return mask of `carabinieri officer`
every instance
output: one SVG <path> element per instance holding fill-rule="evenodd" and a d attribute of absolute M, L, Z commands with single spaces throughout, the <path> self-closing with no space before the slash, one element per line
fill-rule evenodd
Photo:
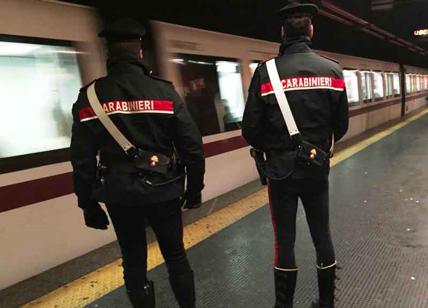
<path fill-rule="evenodd" d="M 328 155 L 332 145 L 332 136 L 336 142 L 344 136 L 348 128 L 348 101 L 341 67 L 336 62 L 316 54 L 310 47 L 314 31 L 312 17 L 319 11 L 315 4 L 301 4 L 293 2 L 282 9 L 280 13 L 283 24 L 283 41 L 280 48 L 280 54 L 275 60 L 283 89 L 300 133 L 299 138 L 291 138 L 276 98 L 276 94 L 269 76 L 266 63 L 261 65 L 255 72 L 250 88 L 243 120 L 243 135 L 247 141 L 251 145 L 266 157 L 266 161 L 258 163 L 268 180 L 271 211 L 275 237 L 275 260 L 274 268 L 276 301 L 275 308 L 292 307 L 298 269 L 295 258 L 294 247 L 296 232 L 296 214 L 299 197 L 303 204 L 317 256 L 319 299 L 312 307 L 334 308 L 334 298 L 336 259 L 329 228 L 329 158 L 320 167 L 301 159 L 298 153 L 302 140 L 311 144 Z M 314 158 L 318 153 L 313 147 L 309 159 Z"/>
<path fill-rule="evenodd" d="M 183 243 L 183 228 L 180 206 L 189 209 L 200 207 L 205 165 L 201 135 L 171 83 L 155 77 L 143 62 L 142 38 L 145 32 L 142 25 L 132 19 L 121 19 L 110 25 L 99 35 L 106 39 L 109 56 L 106 76 L 81 89 L 77 102 L 73 106 L 73 125 L 71 146 L 75 193 L 77 194 L 79 207 L 83 209 L 86 226 L 97 229 L 107 229 L 108 219 L 99 202 L 105 203 L 116 233 L 123 257 L 123 265 L 125 285 L 131 302 L 135 308 L 155 308 L 154 283 L 147 278 L 147 247 L 145 231 L 145 219 L 149 222 L 157 237 L 169 273 L 170 285 L 181 308 L 195 308 L 195 293 L 193 272 L 187 259 Z M 103 110 L 112 121 L 114 126 L 133 144 L 126 152 L 101 122 L 98 113 L 90 106 L 90 101 L 99 100 Z M 187 175 L 187 189 L 184 189 L 185 171 Z M 90 89 L 94 90 L 91 100 Z"/>

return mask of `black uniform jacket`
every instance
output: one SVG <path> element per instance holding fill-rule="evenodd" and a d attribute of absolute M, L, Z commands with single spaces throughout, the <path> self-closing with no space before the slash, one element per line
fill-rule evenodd
<path fill-rule="evenodd" d="M 108 76 L 97 80 L 95 85 L 96 93 L 105 110 L 118 128 L 134 145 L 144 150 L 163 154 L 172 157 L 175 148 L 187 171 L 187 191 L 198 192 L 203 189 L 203 178 L 205 167 L 202 139 L 200 133 L 172 84 L 152 76 L 142 62 L 131 56 L 125 55 L 108 60 Z M 86 86 L 80 92 L 77 102 L 73 106 L 73 122 L 71 149 L 74 172 L 74 188 L 79 200 L 79 206 L 83 208 L 90 206 L 95 201 L 102 201 L 112 203 L 156 203 L 176 199 L 184 194 L 184 180 L 179 170 L 173 170 L 163 179 L 153 175 L 137 174 L 133 172 L 114 172 L 117 166 L 132 166 L 132 161 L 101 124 L 88 102 Z M 101 190 L 97 178 L 97 153 L 99 152 L 101 163 L 107 167 Z M 158 186 L 149 184 L 153 182 L 167 182 L 172 179 L 171 183 Z"/>
<path fill-rule="evenodd" d="M 282 47 L 283 55 L 275 59 L 281 80 L 292 112 L 303 139 L 318 146 L 327 152 L 330 150 L 333 135 L 336 142 L 346 134 L 348 127 L 348 101 L 341 67 L 336 62 L 320 56 L 312 51 L 309 46 L 310 40 L 305 37 L 288 42 Z M 280 179 L 290 175 L 290 168 L 294 170 L 293 176 L 299 178 L 311 177 L 324 178 L 328 177 L 329 164 L 319 169 L 302 165 L 294 165 L 295 146 L 290 138 L 281 112 L 278 105 L 268 74 L 266 64 L 262 64 L 255 72 L 249 91 L 249 95 L 244 114 L 242 131 L 244 137 L 250 145 L 265 152 L 267 157 L 266 170 L 267 177 L 273 179 Z"/>

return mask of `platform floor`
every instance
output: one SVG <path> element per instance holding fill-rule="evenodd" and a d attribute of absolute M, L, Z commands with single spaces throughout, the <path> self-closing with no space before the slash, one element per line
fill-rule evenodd
<path fill-rule="evenodd" d="M 338 307 L 428 308 L 428 117 L 426 115 L 343 161 L 332 169 L 331 180 L 331 210 L 332 230 L 339 264 L 344 268 L 339 273 Z M 268 208 L 264 207 L 188 250 L 188 254 L 196 274 L 198 307 L 273 307 L 273 279 L 272 271 L 273 249 L 272 229 Z M 314 252 L 301 206 L 298 215 L 298 237 L 296 247 L 297 258 L 300 269 L 295 301 L 296 307 L 307 307 L 316 293 Z M 161 265 L 148 274 L 155 281 L 158 307 L 176 307 L 168 282 L 165 266 Z M 86 307 L 129 307 L 123 286 Z"/>
<path fill-rule="evenodd" d="M 337 307 L 348 307 L 428 308 L 428 189 L 428 109 L 421 113 L 344 149 L 335 156 L 331 176 L 331 225 L 338 261 L 341 266 Z M 273 235 L 265 188 L 186 227 L 185 232 L 185 242 L 190 260 L 196 275 L 198 308 L 243 307 L 260 308 L 273 307 Z M 61 308 L 82 307 L 98 308 L 131 307 L 127 300 L 121 276 L 120 260 L 116 260 L 29 303 L 23 307 Z M 317 292 L 316 282 L 315 255 L 310 239 L 304 213 L 301 206 L 298 213 L 296 255 L 300 269 L 294 307 L 307 307 Z M 149 246 L 150 278 L 155 281 L 158 308 L 177 307 L 168 283 L 166 271 L 155 242 Z M 0 308 L 15 308 L 13 297 L 21 297 L 25 295 L 13 288 L 5 294 L 13 294 L 0 301 Z"/>

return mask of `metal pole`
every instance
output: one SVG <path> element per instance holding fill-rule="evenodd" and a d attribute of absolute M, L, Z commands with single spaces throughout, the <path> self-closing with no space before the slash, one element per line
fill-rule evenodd
<path fill-rule="evenodd" d="M 406 70 L 403 64 L 400 64 L 400 71 L 401 89 L 401 117 L 404 117 L 406 112 L 406 85 L 405 72 Z"/>

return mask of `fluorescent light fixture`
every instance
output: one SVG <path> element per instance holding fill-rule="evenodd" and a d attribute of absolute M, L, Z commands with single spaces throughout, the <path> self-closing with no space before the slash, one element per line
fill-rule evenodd
<path fill-rule="evenodd" d="M 185 60 L 184 59 L 174 58 L 176 59 L 171 59 L 170 61 L 177 64 L 185 64 Z"/>
<path fill-rule="evenodd" d="M 73 50 L 55 50 L 52 52 L 62 54 L 87 54 L 87 51 L 86 53 Z"/>
<path fill-rule="evenodd" d="M 211 66 L 215 64 L 211 63 L 202 61 L 197 61 L 189 60 L 188 62 L 194 64 L 205 65 L 209 65 Z"/>
<path fill-rule="evenodd" d="M 21 43 L 5 42 L 0 42 L 0 56 L 22 56 L 30 53 L 40 48 L 41 47 L 40 45 L 28 44 Z"/>

